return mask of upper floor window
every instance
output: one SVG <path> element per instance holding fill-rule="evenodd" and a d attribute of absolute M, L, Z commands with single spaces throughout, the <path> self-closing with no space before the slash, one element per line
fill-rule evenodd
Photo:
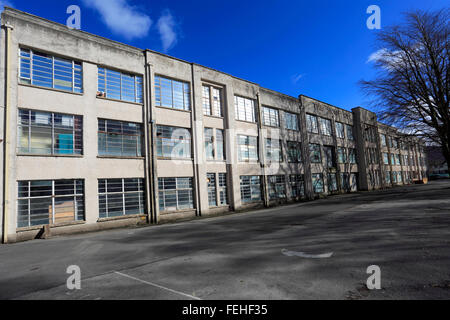
<path fill-rule="evenodd" d="M 299 142 L 289 141 L 287 143 L 287 152 L 288 162 L 291 163 L 300 163 L 302 162 L 301 155 L 301 146 Z"/>
<path fill-rule="evenodd" d="M 339 122 L 336 122 L 336 136 L 339 138 L 344 139 L 345 137 L 345 133 L 344 124 Z"/>
<path fill-rule="evenodd" d="M 165 126 L 157 125 L 157 134 L 156 138 L 157 142 L 157 156 L 167 158 L 179 158 L 190 159 L 192 158 L 191 139 L 191 135 L 189 130 L 184 128 Z"/>
<path fill-rule="evenodd" d="M 322 161 L 321 152 L 321 148 L 319 144 L 311 144 L 309 145 L 310 155 L 310 159 L 311 163 L 321 163 Z"/>
<path fill-rule="evenodd" d="M 214 158 L 214 130 L 211 128 L 205 128 L 204 131 L 205 147 L 206 159 L 209 160 L 213 160 Z"/>
<path fill-rule="evenodd" d="M 246 121 L 251 122 L 256 122 L 255 113 L 255 107 L 254 100 L 241 97 L 235 96 L 235 114 L 236 120 Z"/>
<path fill-rule="evenodd" d="M 387 145 L 387 139 L 385 134 L 381 134 L 380 136 L 381 140 L 381 145 L 384 147 L 388 146 Z"/>
<path fill-rule="evenodd" d="M 278 127 L 279 127 L 279 113 L 277 109 L 275 109 L 267 107 L 262 107 L 262 112 L 263 124 L 267 126 Z"/>
<path fill-rule="evenodd" d="M 190 93 L 190 88 L 189 83 L 174 80 L 161 77 L 162 76 L 155 76 L 155 86 L 156 106 L 164 107 L 187 111 L 191 110 Z"/>
<path fill-rule="evenodd" d="M 202 89 L 203 99 L 203 114 L 209 116 L 214 116 L 221 117 L 223 116 L 222 111 L 222 89 L 207 85 L 203 85 Z"/>
<path fill-rule="evenodd" d="M 319 132 L 318 125 L 318 121 L 317 117 L 313 115 L 307 114 L 306 117 L 307 132 L 314 133 L 318 134 Z"/>
<path fill-rule="evenodd" d="M 319 118 L 320 124 L 320 130 L 322 135 L 331 136 L 332 134 L 332 129 L 331 120 L 323 118 Z"/>
<path fill-rule="evenodd" d="M 112 120 L 98 119 L 98 154 L 101 156 L 118 156 L 122 157 L 126 156 L 133 157 L 138 157 L 142 156 L 142 140 L 143 132 L 140 124 Z"/>
<path fill-rule="evenodd" d="M 238 141 L 238 157 L 239 161 L 243 162 L 254 161 L 258 161 L 259 157 L 258 156 L 258 144 L 257 137 L 251 136 L 238 135 L 237 139 Z"/>
<path fill-rule="evenodd" d="M 44 87 L 79 93 L 83 93 L 83 72 L 82 63 L 75 61 L 53 56 L 48 54 L 28 49 L 20 48 L 20 68 L 19 77 L 21 83 Z"/>
<path fill-rule="evenodd" d="M 285 117 L 286 129 L 299 131 L 298 121 L 298 118 L 297 114 L 289 113 L 290 112 L 285 112 Z"/>
<path fill-rule="evenodd" d="M 25 154 L 60 155 L 81 155 L 83 150 L 83 121 L 81 116 L 69 115 L 54 113 L 19 109 L 18 126 L 18 152 Z"/>
<path fill-rule="evenodd" d="M 282 150 L 281 141 L 276 139 L 272 139 L 268 138 L 270 139 L 265 139 L 266 143 L 266 157 L 269 162 L 281 162 L 283 161 Z"/>
<path fill-rule="evenodd" d="M 138 103 L 143 103 L 143 80 L 142 76 L 133 75 L 100 67 L 98 67 L 98 95 L 107 98 Z"/>
<path fill-rule="evenodd" d="M 346 125 L 347 137 L 347 139 L 353 141 L 355 140 L 353 130 L 353 126 L 350 125 Z"/>

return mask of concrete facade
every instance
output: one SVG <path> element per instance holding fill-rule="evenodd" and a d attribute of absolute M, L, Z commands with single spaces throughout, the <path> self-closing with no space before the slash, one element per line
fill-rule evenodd
<path fill-rule="evenodd" d="M 257 84 L 202 66 L 148 50 L 142 50 L 57 24 L 7 7 L 2 15 L 0 70 L 0 98 L 2 110 L 0 114 L 2 148 L 0 148 L 3 181 L 1 196 L 2 211 L 1 230 L 4 241 L 11 242 L 36 238 L 42 231 L 42 225 L 18 228 L 17 218 L 18 204 L 18 185 L 20 181 L 32 181 L 78 179 L 84 181 L 84 220 L 49 225 L 51 234 L 97 230 L 139 223 L 160 223 L 173 220 L 216 214 L 258 206 L 267 206 L 304 199 L 313 199 L 322 195 L 359 190 L 372 190 L 423 179 L 426 171 L 423 147 L 417 138 L 400 134 L 396 129 L 379 123 L 374 113 L 358 107 L 350 112 L 305 96 L 295 98 L 261 87 Z M 21 154 L 18 147 L 18 109 L 34 110 L 82 116 L 83 147 L 81 155 L 57 155 Z M 45 88 L 19 82 L 19 49 L 30 49 L 82 63 L 83 84 L 81 93 Z M 138 214 L 107 218 L 99 218 L 99 179 L 121 179 L 141 178 L 145 185 L 145 209 Z M 140 124 L 142 131 L 142 157 L 98 156 L 98 119 L 108 119 Z M 110 99 L 98 93 L 98 67 L 143 77 L 143 104 Z M 161 181 L 169 178 L 192 178 L 192 190 L 187 192 L 192 199 L 192 207 L 168 211 L 160 209 L 162 198 Z M 162 126 L 187 129 L 190 134 L 191 157 L 176 159 L 158 154 L 161 138 L 157 128 Z M 189 111 L 159 106 L 155 83 L 157 76 L 186 84 L 184 102 L 190 106 Z M 257 137 L 257 161 L 239 160 L 238 136 Z M 204 86 L 219 91 L 221 114 L 206 115 L 204 111 Z M 243 201 L 242 197 L 248 195 L 241 186 L 241 177 L 260 176 L 260 197 L 255 201 Z M 254 104 L 254 121 L 237 120 L 235 97 L 246 98 Z M 380 140 L 381 134 L 401 140 L 403 148 L 384 146 Z M 205 128 L 211 129 L 213 135 L 208 141 L 213 150 L 214 158 L 206 158 Z M 311 163 L 310 144 L 320 145 L 321 161 Z M 269 142 L 280 141 L 282 156 L 278 160 L 268 159 L 269 155 L 278 154 L 280 149 L 268 150 Z M 355 150 L 354 160 L 339 161 L 339 150 Z M 383 164 L 383 153 L 399 155 L 400 163 Z M 224 158 L 218 158 L 218 130 L 223 130 Z M 296 142 L 300 151 L 301 162 L 289 162 L 288 150 L 295 152 Z M 313 116 L 318 118 L 318 132 L 308 132 L 307 120 Z M 287 115 L 297 117 L 297 129 L 286 129 Z M 226 174 L 226 191 L 220 194 L 218 181 L 222 174 Z M 270 108 L 276 123 L 267 124 L 264 117 Z M 324 126 L 330 125 L 330 134 L 323 134 L 321 119 L 326 119 Z M 302 181 L 305 194 L 295 194 L 298 185 Z M 327 162 L 326 149 L 332 153 L 332 164 Z M 344 128 L 346 134 L 342 137 L 336 136 L 339 128 Z M 347 128 L 351 128 L 354 139 L 349 139 Z M 392 177 L 393 172 L 401 174 L 402 179 Z M 313 177 L 322 176 L 322 182 L 313 181 Z M 350 181 L 350 188 L 344 187 L 346 178 Z M 410 163 L 403 162 L 404 158 L 413 159 Z M 227 202 L 220 203 L 225 193 Z M 215 196 L 216 205 L 210 205 Z M 251 189 L 252 195 L 259 190 Z M 216 186 L 208 188 L 208 183 Z"/>

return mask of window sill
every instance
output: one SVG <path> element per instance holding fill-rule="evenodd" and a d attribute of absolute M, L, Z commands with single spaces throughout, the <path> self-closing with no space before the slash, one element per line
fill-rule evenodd
<path fill-rule="evenodd" d="M 238 122 L 250 124 L 257 125 L 257 122 L 256 121 L 254 122 L 243 120 L 235 119 L 236 122 Z"/>
<path fill-rule="evenodd" d="M 38 154 L 28 154 L 18 153 L 17 156 L 24 157 L 37 157 L 54 158 L 82 158 L 85 156 L 81 155 L 56 155 Z"/>
<path fill-rule="evenodd" d="M 190 113 L 193 111 L 189 110 L 179 109 L 167 107 L 159 106 L 155 106 L 155 108 L 166 110 L 178 111 L 181 112 Z"/>
<path fill-rule="evenodd" d="M 171 158 L 161 157 L 157 157 L 157 160 L 169 160 L 184 161 L 191 161 L 191 162 L 195 160 L 192 158 Z"/>
<path fill-rule="evenodd" d="M 99 222 L 106 222 L 113 221 L 130 219 L 141 218 L 148 216 L 144 214 L 135 214 L 133 215 L 126 215 L 114 217 L 100 218 L 96 221 Z"/>
<path fill-rule="evenodd" d="M 63 93 L 74 94 L 72 95 L 82 96 L 85 94 L 83 93 L 74 92 L 70 91 L 67 91 L 59 89 L 45 87 L 29 84 L 21 83 L 19 79 L 19 86 L 21 86 L 33 88 L 42 89 L 56 92 Z"/>
<path fill-rule="evenodd" d="M 100 156 L 100 155 L 96 157 L 100 159 L 115 159 L 136 160 L 145 160 L 145 157 L 141 157 L 125 156 Z"/>
<path fill-rule="evenodd" d="M 71 221 L 73 222 L 68 222 L 53 224 L 49 224 L 50 228 L 64 227 L 69 226 L 77 225 L 86 224 L 86 221 Z M 41 229 L 46 225 L 37 225 L 35 226 L 25 227 L 17 228 L 16 231 L 19 232 L 24 232 L 37 230 Z"/>
<path fill-rule="evenodd" d="M 263 127 L 275 129 L 280 129 L 281 131 L 281 127 L 279 126 L 275 126 L 263 124 Z"/>
<path fill-rule="evenodd" d="M 145 105 L 143 103 L 139 103 L 130 101 L 116 99 L 104 97 L 96 96 L 97 99 L 103 100 L 116 102 L 130 104 L 141 106 Z"/>
<path fill-rule="evenodd" d="M 224 120 L 224 117 L 222 116 L 208 115 L 203 115 L 203 117 L 218 119 Z"/>
<path fill-rule="evenodd" d="M 186 209 L 174 211 L 160 211 L 160 215 L 168 215 L 172 214 L 187 213 L 194 212 L 197 210 L 194 208 L 190 208 L 192 209 Z"/>

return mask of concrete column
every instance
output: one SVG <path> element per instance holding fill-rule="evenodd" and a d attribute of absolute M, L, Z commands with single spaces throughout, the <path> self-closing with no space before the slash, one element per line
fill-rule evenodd
<path fill-rule="evenodd" d="M 299 104 L 300 102 L 299 109 L 300 111 L 299 116 L 301 136 L 302 151 L 304 163 L 304 175 L 305 195 L 306 199 L 310 200 L 314 200 L 314 193 L 312 181 L 312 175 L 310 155 L 309 146 L 309 138 L 306 125 L 306 111 L 301 96 L 299 96 Z"/>

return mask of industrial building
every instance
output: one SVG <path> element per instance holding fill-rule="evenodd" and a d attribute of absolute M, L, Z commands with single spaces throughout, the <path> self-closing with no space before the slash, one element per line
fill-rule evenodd
<path fill-rule="evenodd" d="M 359 107 L 348 111 L 306 96 L 293 97 L 264 88 L 256 84 L 213 69 L 148 50 L 136 48 L 81 31 L 7 7 L 1 16 L 0 63 L 0 103 L 2 185 L 1 200 L 1 233 L 3 242 L 23 241 L 41 236 L 91 231 L 145 223 L 155 224 L 252 208 L 313 199 L 331 194 L 385 188 L 400 184 L 407 184 L 424 179 L 426 169 L 423 143 L 415 137 L 402 134 L 397 129 L 378 122 L 376 114 Z"/>

